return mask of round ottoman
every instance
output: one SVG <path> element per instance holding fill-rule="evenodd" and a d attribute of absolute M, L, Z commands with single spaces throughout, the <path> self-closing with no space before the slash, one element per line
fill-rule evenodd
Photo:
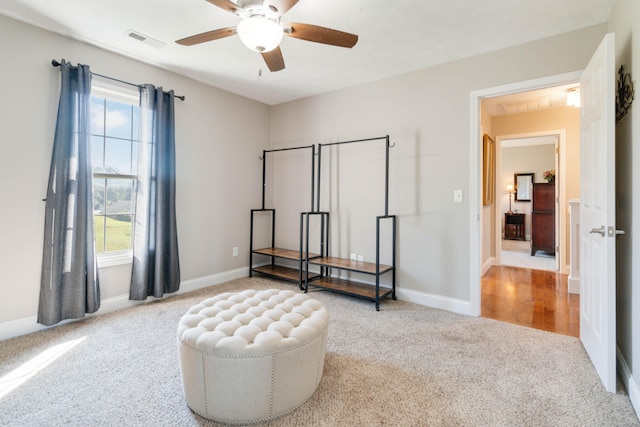
<path fill-rule="evenodd" d="M 303 294 L 289 290 L 272 289 L 263 291 L 247 290 L 236 293 L 225 293 L 209 298 L 190 308 L 180 320 L 177 333 L 183 388 L 187 404 L 196 413 L 206 418 L 225 423 L 250 423 L 266 421 L 296 409 L 313 395 L 322 377 L 328 328 L 328 313 L 322 303 Z"/>

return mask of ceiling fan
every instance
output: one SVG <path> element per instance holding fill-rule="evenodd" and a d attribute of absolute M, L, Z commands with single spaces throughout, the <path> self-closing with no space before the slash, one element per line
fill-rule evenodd
<path fill-rule="evenodd" d="M 177 40 L 176 43 L 188 46 L 228 37 L 237 34 L 245 45 L 251 49 L 261 54 L 270 71 L 275 72 L 285 68 L 284 60 L 279 45 L 283 35 L 303 40 L 330 45 L 349 48 L 353 47 L 358 42 L 358 36 L 353 34 L 315 25 L 299 23 L 280 23 L 281 16 L 296 5 L 299 0 L 230 0 L 206 0 L 211 4 L 241 17 L 241 20 L 236 27 L 228 27 L 206 32 Z"/>

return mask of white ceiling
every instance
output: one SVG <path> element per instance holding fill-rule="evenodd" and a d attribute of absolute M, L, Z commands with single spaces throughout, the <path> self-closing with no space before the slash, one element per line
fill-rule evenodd
<path fill-rule="evenodd" d="M 172 71 L 211 85 L 272 105 L 380 79 L 605 22 L 609 18 L 616 0 L 301 0 L 283 16 L 282 22 L 299 22 L 324 26 L 359 35 L 359 42 L 351 49 L 329 46 L 285 37 L 281 44 L 286 68 L 280 72 L 270 73 L 260 55 L 246 48 L 236 36 L 188 47 L 178 45 L 173 41 L 198 33 L 236 25 L 240 18 L 202 0 L 0 0 L 0 13 L 32 24 Z M 167 44 L 160 49 L 137 41 L 125 34 L 130 29 Z"/>
<path fill-rule="evenodd" d="M 491 98 L 486 98 L 482 100 L 483 111 L 490 116 L 523 113 L 550 108 L 566 107 L 567 95 L 568 91 L 579 88 L 579 82 L 570 84 L 530 91 L 521 93 L 517 93 Z"/>

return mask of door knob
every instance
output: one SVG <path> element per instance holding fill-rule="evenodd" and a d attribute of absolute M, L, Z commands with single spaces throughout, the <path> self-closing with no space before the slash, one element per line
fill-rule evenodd
<path fill-rule="evenodd" d="M 599 234 L 603 237 L 605 237 L 606 229 L 604 225 L 602 227 L 596 228 L 591 229 L 590 234 Z"/>

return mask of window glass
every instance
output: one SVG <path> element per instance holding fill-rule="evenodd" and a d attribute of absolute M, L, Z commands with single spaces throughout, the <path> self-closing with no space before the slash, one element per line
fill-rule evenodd
<path fill-rule="evenodd" d="M 134 182 L 132 179 L 106 178 L 105 229 L 106 235 L 105 252 L 117 251 L 130 249 L 132 243 L 131 239 L 133 223 L 133 188 Z"/>
<path fill-rule="evenodd" d="M 106 137 L 105 140 L 105 154 L 104 171 L 105 173 L 130 175 L 132 174 L 132 140 L 119 139 Z"/>
<path fill-rule="evenodd" d="M 106 100 L 105 129 L 105 136 L 117 138 L 131 139 L 132 135 L 132 106 L 116 101 Z"/>

